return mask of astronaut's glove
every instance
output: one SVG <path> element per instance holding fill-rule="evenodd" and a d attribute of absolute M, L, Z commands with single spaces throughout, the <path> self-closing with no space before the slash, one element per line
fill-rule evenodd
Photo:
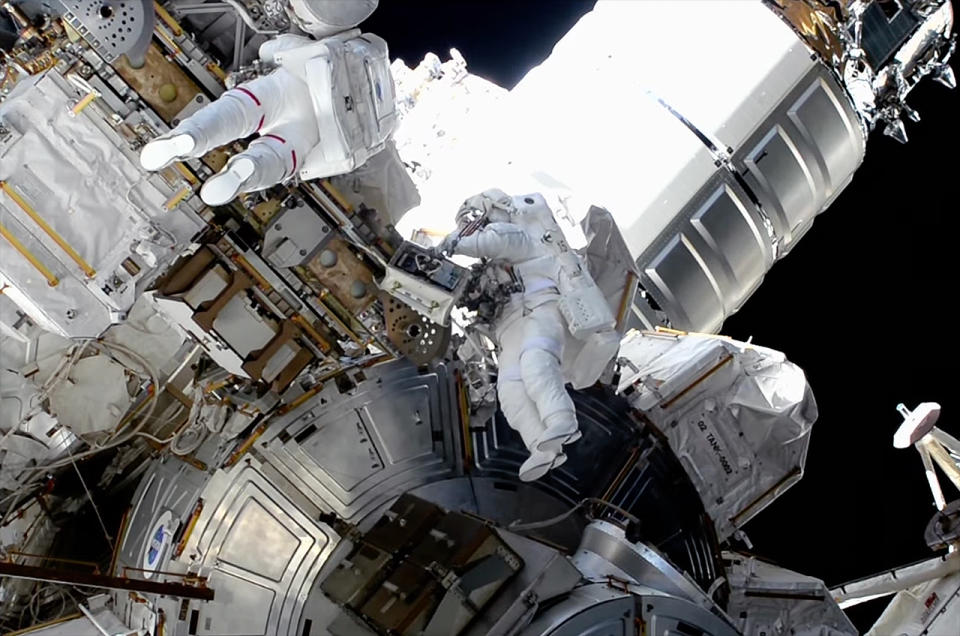
<path fill-rule="evenodd" d="M 200 192 L 202 200 L 209 205 L 224 205 L 240 193 L 264 189 L 290 178 L 296 174 L 299 165 L 319 142 L 319 132 L 309 89 L 305 82 L 282 67 L 266 75 L 239 85 L 227 91 L 218 99 L 182 121 L 171 131 L 148 143 L 141 151 L 141 165 L 148 170 L 158 170 L 177 160 L 199 157 L 216 148 L 235 140 L 258 134 L 245 151 L 233 156 L 221 172 L 206 181 Z M 272 40 L 261 47 L 261 58 L 269 63 L 277 52 L 313 42 L 307 38 L 286 35 Z"/>
<path fill-rule="evenodd" d="M 447 256 L 452 256 L 455 252 L 456 247 L 460 239 L 460 231 L 456 230 L 445 237 L 436 248 L 438 253 Z"/>

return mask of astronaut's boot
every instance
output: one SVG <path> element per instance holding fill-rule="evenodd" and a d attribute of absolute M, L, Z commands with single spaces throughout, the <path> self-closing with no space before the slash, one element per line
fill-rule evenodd
<path fill-rule="evenodd" d="M 201 198 L 207 204 L 212 206 L 223 205 L 227 203 L 237 196 L 256 171 L 257 166 L 253 159 L 249 157 L 239 156 L 230 162 L 224 170 L 207 180 L 201 189 Z"/>
<path fill-rule="evenodd" d="M 574 411 L 560 411 L 547 416 L 543 423 L 546 428 L 537 441 L 535 447 L 537 451 L 549 453 L 562 453 L 562 445 L 573 443 L 582 437 Z"/>
<path fill-rule="evenodd" d="M 196 146 L 196 141 L 188 132 L 158 137 L 145 145 L 141 151 L 140 158 L 141 166 L 148 171 L 153 171 L 161 169 L 179 158 L 188 156 Z"/>
<path fill-rule="evenodd" d="M 568 459 L 564 453 L 542 452 L 534 450 L 526 461 L 521 466 L 519 470 L 519 477 L 521 481 L 527 482 L 534 481 L 541 478 L 549 471 L 562 465 Z"/>

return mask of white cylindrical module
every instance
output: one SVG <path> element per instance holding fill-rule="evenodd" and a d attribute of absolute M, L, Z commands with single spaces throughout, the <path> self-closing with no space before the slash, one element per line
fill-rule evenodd
<path fill-rule="evenodd" d="M 641 282 L 677 328 L 712 332 L 748 298 L 775 260 L 787 250 L 848 181 L 863 157 L 866 134 L 843 90 L 787 23 L 760 2 L 708 2 L 601 2 L 560 41 L 549 58 L 529 73 L 511 93 L 510 105 L 519 115 L 513 133 L 526 168 L 549 175 L 582 198 L 611 210 L 641 270 Z M 637 313 L 643 327 L 651 327 L 652 317 Z"/>
<path fill-rule="evenodd" d="M 424 196 L 424 205 L 401 223 L 401 231 L 417 227 L 446 228 L 463 193 L 494 186 L 514 191 L 552 192 L 565 202 L 573 222 L 582 220 L 588 203 L 603 206 L 612 213 L 641 271 L 641 284 L 675 327 L 695 331 L 714 331 L 747 300 L 774 262 L 788 251 L 846 185 L 863 159 L 868 128 L 877 120 L 856 107 L 840 81 L 840 61 L 814 49 L 790 21 L 763 2 L 714 0 L 679 2 L 649 0 L 644 2 L 601 1 L 558 42 L 548 59 L 528 73 L 509 94 L 461 126 L 459 151 L 446 154 Z M 644 302 L 635 308 L 633 325 L 650 328 L 657 320 Z M 931 48 L 950 30 L 940 15 L 927 40 Z M 920 34 L 929 25 L 918 19 L 906 27 Z M 866 69 L 881 78 L 880 69 Z"/>

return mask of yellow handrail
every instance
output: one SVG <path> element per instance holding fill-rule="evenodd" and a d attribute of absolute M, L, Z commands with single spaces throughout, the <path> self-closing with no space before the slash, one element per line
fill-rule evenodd
<path fill-rule="evenodd" d="M 0 234 L 36 269 L 46 278 L 49 286 L 53 287 L 59 284 L 59 279 L 24 246 L 15 236 L 11 234 L 7 228 L 0 224 Z"/>
<path fill-rule="evenodd" d="M 0 187 L 54 242 L 69 255 L 72 260 L 81 268 L 88 277 L 92 278 L 96 276 L 96 271 L 47 223 L 40 216 L 6 181 L 0 181 Z"/>

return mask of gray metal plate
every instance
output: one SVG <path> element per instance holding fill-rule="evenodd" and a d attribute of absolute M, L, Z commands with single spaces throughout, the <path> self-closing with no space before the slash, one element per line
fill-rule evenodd
<path fill-rule="evenodd" d="M 685 204 L 668 228 L 639 257 L 637 263 L 642 271 L 641 284 L 659 304 L 674 326 L 687 331 L 713 332 L 750 297 L 774 262 L 785 255 L 845 186 L 864 157 L 865 136 L 849 100 L 826 68 L 818 64 L 806 75 L 732 156 L 730 170 L 720 166 L 696 195 Z"/>
<path fill-rule="evenodd" d="M 461 466 L 458 418 L 452 380 L 445 366 L 438 366 L 435 371 L 421 373 L 409 363 L 397 362 L 371 369 L 359 387 L 343 394 L 331 383 L 304 407 L 272 425 L 255 448 L 267 463 L 283 474 L 321 509 L 334 512 L 350 521 L 358 521 L 400 494 L 422 484 L 454 476 Z"/>
<path fill-rule="evenodd" d="M 153 4 L 147 0 L 60 0 L 65 10 L 63 18 L 87 40 L 108 62 L 112 62 L 122 54 L 126 54 L 134 66 L 141 63 L 152 36 L 154 20 Z"/>
<path fill-rule="evenodd" d="M 863 159 L 865 150 L 865 134 L 848 98 L 825 67 L 818 65 L 794 88 L 781 105 L 754 133 L 733 156 L 732 164 L 756 195 L 772 223 L 780 244 L 777 257 L 782 257 L 809 228 L 815 216 L 827 207 L 846 185 Z"/>

